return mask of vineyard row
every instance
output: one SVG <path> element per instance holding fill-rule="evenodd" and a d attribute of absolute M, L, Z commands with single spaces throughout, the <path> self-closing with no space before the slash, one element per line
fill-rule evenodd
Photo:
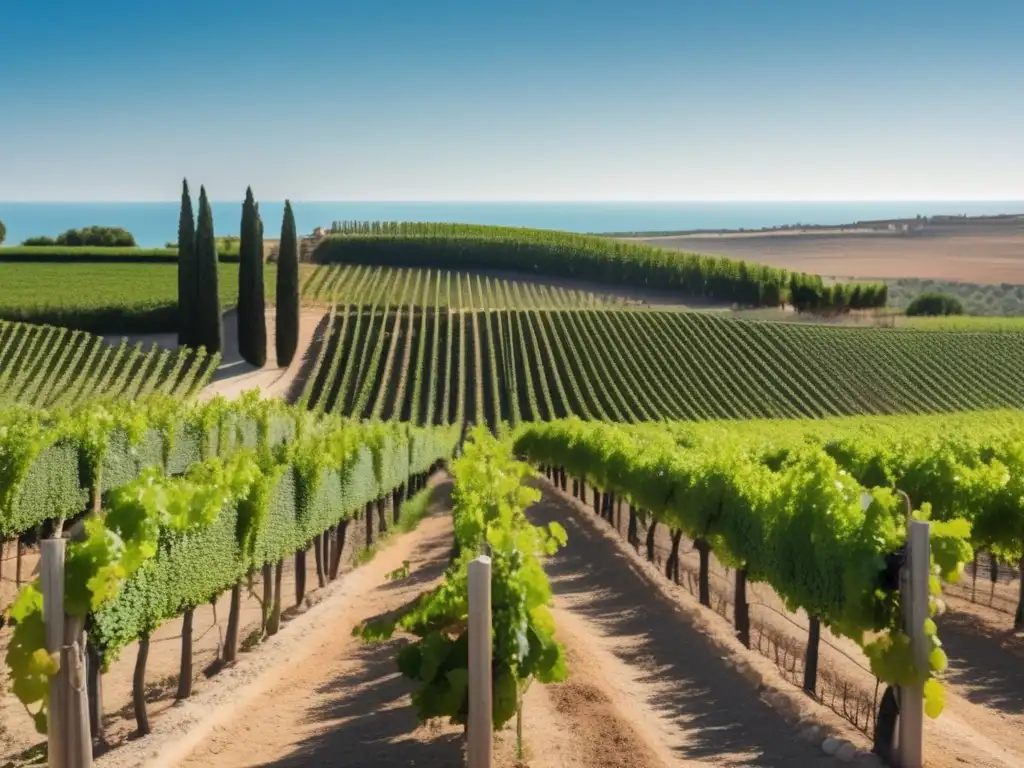
<path fill-rule="evenodd" d="M 125 339 L 115 348 L 96 335 L 62 328 L 0 321 L 0 407 L 20 404 L 36 408 L 59 408 L 73 406 L 95 398 L 135 400 L 153 394 L 162 394 L 182 400 L 188 399 L 201 389 L 217 367 L 219 357 L 209 357 L 204 351 L 162 349 L 154 343 L 145 349 L 141 342 L 131 345 Z"/>
<path fill-rule="evenodd" d="M 734 259 L 656 248 L 640 243 L 549 230 L 457 224 L 403 222 L 338 222 L 333 228 L 334 234 L 318 244 L 311 257 L 317 263 L 356 263 L 383 266 L 502 270 L 598 282 L 621 288 L 625 286 L 748 306 L 777 306 L 786 300 L 799 309 L 840 311 L 886 306 L 887 285 L 863 283 L 825 285 L 820 276 L 803 274 Z"/>
<path fill-rule="evenodd" d="M 408 269 L 347 265 L 316 265 L 303 282 L 302 297 L 305 302 L 313 304 L 363 304 L 398 307 L 412 304 L 457 309 L 520 309 L 608 307 L 621 306 L 624 300 L 611 294 L 604 295 L 527 280 L 510 280 L 504 278 L 439 269 Z"/>
<path fill-rule="evenodd" d="M 89 642 L 98 664 L 90 664 L 90 697 L 99 697 L 98 675 L 124 646 L 138 638 L 146 648 L 150 634 L 164 622 L 233 590 L 224 661 L 232 661 L 238 647 L 238 607 L 243 586 L 253 573 L 276 567 L 278 585 L 284 558 L 295 555 L 297 573 L 305 573 L 305 555 L 312 547 L 321 577 L 336 577 L 346 540 L 367 547 L 399 520 L 402 499 L 423 487 L 427 474 L 452 455 L 461 434 L 457 428 L 419 428 L 398 424 L 360 424 L 324 417 L 250 394 L 235 402 L 216 399 L 202 405 L 183 405 L 165 398 L 114 407 L 88 406 L 61 423 L 30 424 L 23 413 L 6 434 L 17 448 L 10 431 L 37 436 L 30 453 L 19 455 L 0 479 L 4 512 L 17 512 L 1 519 L 4 538 L 36 525 L 44 537 L 62 525 L 70 528 L 65 585 L 65 613 L 88 621 Z M 47 678 L 56 673 L 36 652 L 42 642 L 42 598 L 38 581 L 24 588 L 9 612 L 16 626 L 7 657 L 17 695 L 33 715 L 46 709 Z M 145 677 L 145 652 L 140 649 L 135 685 Z M 183 652 L 182 679 L 191 678 L 190 657 Z M 280 621 L 281 594 L 278 586 L 273 612 Z M 141 733 L 149 727 L 136 708 Z"/>
<path fill-rule="evenodd" d="M 647 548 L 651 553 L 657 522 L 670 529 L 672 546 L 665 573 L 678 580 L 680 541 L 685 533 L 700 555 L 700 601 L 709 606 L 709 560 L 713 551 L 719 562 L 736 570 L 736 624 L 741 640 L 749 646 L 749 618 L 745 596 L 748 582 L 768 584 L 792 611 L 799 609 L 838 635 L 850 638 L 862 648 L 876 677 L 893 687 L 923 682 L 926 711 L 936 718 L 943 708 L 942 688 L 936 675 L 945 670 L 946 658 L 930 618 L 919 630 L 932 639 L 928 670 L 916 666 L 895 593 L 898 583 L 899 553 L 908 535 L 908 511 L 902 498 L 890 488 L 863 486 L 823 451 L 795 441 L 787 445 L 788 452 L 759 452 L 723 429 L 714 440 L 686 446 L 667 429 L 615 425 L 570 420 L 522 426 L 515 435 L 515 452 L 534 463 L 553 468 L 564 489 L 566 473 L 601 490 L 594 495 L 594 511 L 612 522 L 616 497 L 629 501 L 628 542 L 638 547 L 640 522 L 648 523 Z M 964 564 L 971 559 L 971 521 L 956 516 L 939 521 L 925 505 L 914 516 L 931 522 L 931 551 L 934 573 L 950 582 L 959 580 Z M 931 576 L 930 615 L 939 613 L 940 577 Z"/>
<path fill-rule="evenodd" d="M 602 421 L 695 420 L 818 417 L 866 414 L 928 413 L 1018 407 L 1024 404 L 1024 334 L 965 334 L 871 329 L 730 320 L 705 314 L 668 311 L 550 310 L 449 311 L 422 295 L 422 302 L 389 309 L 385 303 L 337 306 L 301 398 L 313 410 L 361 417 L 396 418 L 422 424 L 461 423 L 465 417 L 478 423 L 544 421 L 573 415 Z M 499 286 L 499 305 L 520 306 L 521 285 Z"/>

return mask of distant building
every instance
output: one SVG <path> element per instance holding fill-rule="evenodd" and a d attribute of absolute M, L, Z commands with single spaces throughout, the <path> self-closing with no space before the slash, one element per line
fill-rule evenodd
<path fill-rule="evenodd" d="M 918 232 L 924 230 L 924 220 L 909 222 L 892 222 L 888 224 L 888 230 L 894 232 L 905 233 Z"/>

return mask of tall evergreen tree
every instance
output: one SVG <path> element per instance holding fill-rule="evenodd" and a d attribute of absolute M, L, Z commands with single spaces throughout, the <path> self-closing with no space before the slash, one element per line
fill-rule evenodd
<path fill-rule="evenodd" d="M 178 343 L 182 346 L 195 346 L 195 336 L 194 309 L 196 304 L 197 280 L 195 257 L 195 224 L 193 210 L 187 180 L 183 180 L 178 235 Z"/>
<path fill-rule="evenodd" d="M 294 217 L 290 201 L 286 200 L 282 226 L 277 269 L 276 296 L 276 349 L 278 366 L 287 367 L 294 357 L 298 344 L 299 320 L 298 242 Z"/>
<path fill-rule="evenodd" d="M 219 353 L 222 349 L 223 331 L 219 297 L 217 252 L 212 212 L 204 187 L 201 187 L 195 246 L 198 289 L 195 309 L 196 331 L 196 346 L 205 346 L 209 354 Z"/>
<path fill-rule="evenodd" d="M 238 324 L 237 328 L 239 351 L 243 359 L 254 365 L 261 367 L 266 363 L 266 333 L 262 265 L 262 244 L 258 208 L 250 188 L 248 188 L 243 206 L 240 232 L 239 293 L 237 317 Z"/>
<path fill-rule="evenodd" d="M 238 348 L 241 358 L 248 361 L 252 354 L 250 327 L 252 282 L 251 253 L 253 243 L 255 204 L 251 188 L 248 186 L 242 208 L 240 229 L 238 279 L 239 287 L 237 309 L 237 332 Z"/>
<path fill-rule="evenodd" d="M 255 202 L 256 231 L 254 271 L 253 314 L 259 319 L 254 324 L 253 344 L 254 354 L 253 364 L 263 367 L 266 363 L 267 355 L 267 339 L 265 293 L 264 264 L 264 230 L 258 202 Z"/>

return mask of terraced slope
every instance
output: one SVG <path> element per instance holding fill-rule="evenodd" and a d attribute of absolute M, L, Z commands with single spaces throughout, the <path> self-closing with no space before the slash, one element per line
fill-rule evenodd
<path fill-rule="evenodd" d="M 997 334 L 856 328 L 732 320 L 701 313 L 599 309 L 537 309 L 447 310 L 421 287 L 419 303 L 393 309 L 378 296 L 376 303 L 338 307 L 302 398 L 311 408 L 363 417 L 410 419 L 418 423 L 547 420 L 573 414 L 586 418 L 615 421 L 735 419 L 940 412 L 1024 406 L 1024 333 Z M 513 294 L 503 306 L 522 306 Z"/>
<path fill-rule="evenodd" d="M 98 336 L 62 328 L 0 321 L 0 407 L 17 403 L 39 408 L 74 405 L 97 397 L 135 399 L 158 391 L 182 399 L 189 397 L 202 387 L 216 368 L 217 358 L 208 358 L 205 351 L 173 351 L 154 345 L 145 348 L 142 344 L 111 346 Z"/>

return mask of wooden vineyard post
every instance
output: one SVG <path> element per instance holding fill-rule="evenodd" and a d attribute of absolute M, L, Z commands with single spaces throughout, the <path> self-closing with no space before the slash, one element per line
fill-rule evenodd
<path fill-rule="evenodd" d="M 43 594 L 44 621 L 46 634 L 46 650 L 52 656 L 60 657 L 64 634 L 64 573 L 66 542 L 62 539 L 45 539 L 41 544 L 40 581 Z M 48 745 L 48 768 L 67 768 L 63 751 L 66 728 L 63 716 L 65 712 L 63 692 L 64 674 L 61 670 L 49 680 Z"/>
<path fill-rule="evenodd" d="M 492 662 L 491 559 L 486 556 L 480 556 L 468 565 L 469 704 L 468 727 L 468 768 L 491 768 L 493 747 L 492 696 Z"/>
<path fill-rule="evenodd" d="M 65 616 L 64 631 L 64 644 L 62 651 L 60 676 L 66 692 L 64 724 L 67 729 L 67 734 L 63 748 L 67 768 L 87 768 L 92 765 L 92 742 L 87 677 L 85 618 L 81 616 Z"/>
<path fill-rule="evenodd" d="M 192 691 L 193 634 L 194 608 L 190 607 L 184 612 L 181 636 L 181 650 L 179 670 L 179 682 L 175 699 L 180 700 L 190 698 Z"/>
<path fill-rule="evenodd" d="M 929 670 L 929 639 L 923 630 L 929 612 L 930 526 L 927 522 L 909 520 L 907 561 L 901 574 L 901 607 L 906 631 L 911 641 L 915 667 L 919 670 Z M 898 745 L 899 765 L 903 768 L 921 768 L 923 761 L 923 722 L 924 716 L 923 683 L 901 687 L 899 698 L 899 728 Z"/>

